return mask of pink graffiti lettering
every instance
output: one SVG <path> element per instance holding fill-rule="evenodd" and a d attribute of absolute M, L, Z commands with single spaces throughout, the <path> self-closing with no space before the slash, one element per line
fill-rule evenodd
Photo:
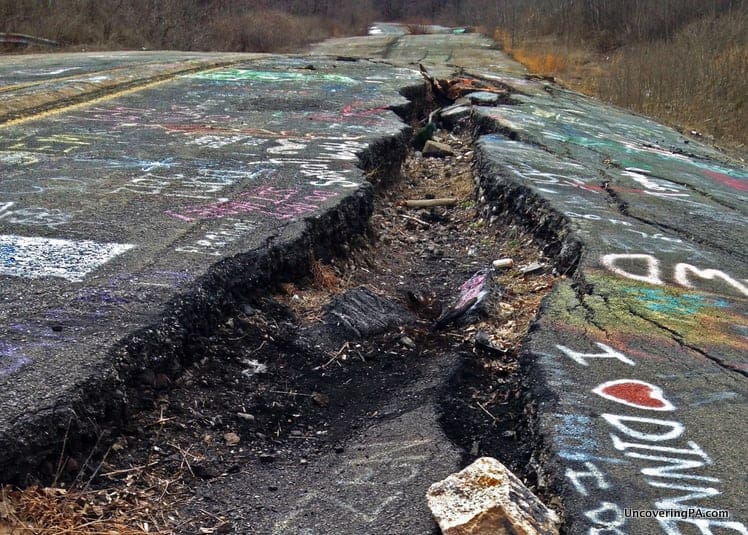
<path fill-rule="evenodd" d="M 716 181 L 720 183 L 737 190 L 744 191 L 748 191 L 748 182 L 744 180 L 735 179 L 725 174 L 713 171 L 704 170 L 704 172 L 711 178 Z"/>
<path fill-rule="evenodd" d="M 344 116 L 359 117 L 364 117 L 370 115 L 376 114 L 380 112 L 389 110 L 387 106 L 381 106 L 373 108 L 367 108 L 363 107 L 365 103 L 356 101 L 358 102 L 353 102 L 347 105 L 342 109 L 342 113 Z"/>
<path fill-rule="evenodd" d="M 295 188 L 286 189 L 263 185 L 241 194 L 234 200 L 201 206 L 186 207 L 178 211 L 169 210 L 164 213 L 170 216 L 188 222 L 206 219 L 222 219 L 228 217 L 251 213 L 261 214 L 282 220 L 290 219 L 314 212 L 319 209 L 320 204 L 331 198 L 336 197 L 339 193 L 314 190 L 311 194 L 303 195 Z"/>

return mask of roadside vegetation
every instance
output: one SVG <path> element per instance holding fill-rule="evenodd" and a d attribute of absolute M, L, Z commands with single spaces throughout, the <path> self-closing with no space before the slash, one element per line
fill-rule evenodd
<path fill-rule="evenodd" d="M 23 33 L 54 40 L 67 49 L 152 49 L 209 50 L 251 52 L 271 52 L 292 50 L 332 36 L 364 33 L 368 22 L 375 18 L 375 12 L 342 0 L 315 1 L 293 0 L 255 0 L 249 1 L 227 0 L 23 0 L 0 0 L 0 32 Z"/>
<path fill-rule="evenodd" d="M 506 50 L 535 73 L 558 77 L 565 85 L 656 118 L 690 133 L 692 131 L 745 156 L 748 134 L 744 126 L 748 120 L 748 3 L 744 0 L 662 0 L 655 2 L 644 0 L 589 0 L 574 2 L 566 0 L 496 0 L 483 19 L 481 30 L 490 35 Z M 466 7 L 461 13 L 467 21 L 472 10 Z"/>

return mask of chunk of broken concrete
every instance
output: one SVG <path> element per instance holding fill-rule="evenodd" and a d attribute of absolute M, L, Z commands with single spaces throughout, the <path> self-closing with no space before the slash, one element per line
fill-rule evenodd
<path fill-rule="evenodd" d="M 459 297 L 453 305 L 445 309 L 440 316 L 432 326 L 434 330 L 441 329 L 452 323 L 460 325 L 465 325 L 476 322 L 479 316 L 486 313 L 486 305 L 487 297 L 491 294 L 493 287 L 490 268 L 485 268 L 475 273 L 471 278 L 461 285 Z"/>
<path fill-rule="evenodd" d="M 439 157 L 452 156 L 455 154 L 449 145 L 431 140 L 427 140 L 421 153 L 425 156 L 430 157 Z"/>
<path fill-rule="evenodd" d="M 530 264 L 520 268 L 520 272 L 525 275 L 530 274 L 537 273 L 545 269 L 546 265 L 542 263 L 538 262 L 534 262 Z"/>
<path fill-rule="evenodd" d="M 494 106 L 498 104 L 500 95 L 496 93 L 492 92 L 480 91 L 482 92 L 475 92 L 467 94 L 466 97 L 470 99 L 473 104 L 485 106 Z"/>
<path fill-rule="evenodd" d="M 546 507 L 521 481 L 496 459 L 483 456 L 465 469 L 431 486 L 427 494 L 428 504 L 441 530 L 444 535 L 505 535 L 512 534 L 535 535 L 558 535 L 560 520 L 556 513 Z"/>

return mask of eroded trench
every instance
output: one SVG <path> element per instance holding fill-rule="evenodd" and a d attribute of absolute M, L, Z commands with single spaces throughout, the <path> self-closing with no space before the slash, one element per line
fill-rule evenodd
<path fill-rule="evenodd" d="M 352 434 L 372 423 L 394 417 L 418 400 L 401 394 L 412 385 L 425 382 L 438 410 L 438 425 L 460 452 L 462 466 L 481 456 L 497 457 L 543 497 L 550 499 L 554 491 L 539 482 L 536 454 L 541 446 L 533 432 L 534 405 L 522 385 L 520 345 L 557 275 L 555 259 L 544 257 L 537 230 L 498 214 L 491 192 L 477 192 L 473 140 L 481 128 L 468 117 L 436 130 L 434 140 L 449 146 L 449 154 L 431 158 L 409 146 L 401 166 L 382 165 L 376 152 L 363 160 L 374 186 L 374 210 L 363 232 L 339 244 L 314 244 L 293 270 L 282 270 L 236 301 L 214 330 L 192 345 L 181 367 L 146 370 L 133 378 L 131 396 L 139 405 L 124 431 L 113 430 L 92 448 L 66 451 L 49 470 L 60 485 L 86 490 L 79 502 L 89 510 L 81 518 L 113 516 L 121 533 L 243 533 L 237 522 L 248 513 L 235 507 L 214 483 L 233 475 L 285 464 L 306 465 L 331 452 L 343 451 Z M 418 130 L 435 106 L 421 87 L 407 92 L 413 106 L 398 111 Z M 485 295 L 466 304 L 459 297 L 478 272 L 485 276 Z M 405 200 L 457 199 L 447 204 L 418 208 L 407 207 Z M 493 268 L 494 260 L 511 259 L 513 267 Z M 252 513 L 262 517 L 262 506 Z"/>

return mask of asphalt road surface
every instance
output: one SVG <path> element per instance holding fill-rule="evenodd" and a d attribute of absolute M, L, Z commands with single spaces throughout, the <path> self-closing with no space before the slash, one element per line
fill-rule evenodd
<path fill-rule="evenodd" d="M 366 172 L 399 165 L 410 130 L 392 109 L 408 104 L 398 91 L 421 84 L 418 62 L 440 77 L 462 72 L 511 90 L 511 103 L 457 105 L 441 111 L 444 125 L 469 122 L 481 135 L 476 141 L 477 177 L 490 210 L 533 228 L 566 277 L 555 287 L 525 345 L 522 368 L 537 408 L 538 451 L 547 481 L 562 497 L 570 534 L 748 533 L 745 406 L 748 345 L 748 279 L 746 237 L 748 174 L 744 165 L 654 122 L 525 75 L 524 70 L 475 34 L 404 35 L 386 26 L 374 36 L 326 41 L 304 56 L 228 56 L 167 53 L 79 54 L 0 57 L 0 291 L 0 471 L 12 480 L 57 449 L 70 428 L 84 435 L 93 425 L 125 418 L 128 380 L 144 370 L 169 367 L 193 332 L 210 330 L 244 285 L 260 285 L 313 243 L 334 243 L 362 230 L 372 202 Z M 359 449 L 383 447 L 366 458 L 404 457 L 419 467 L 392 496 L 417 501 L 430 483 L 457 467 L 458 455 L 436 428 L 428 430 L 432 408 L 424 405 L 421 417 L 373 430 Z M 399 525 L 389 512 L 390 501 L 362 509 L 369 492 L 360 484 L 350 500 L 328 500 L 316 510 L 349 532 L 405 534 L 433 530 L 427 518 Z M 298 512 L 313 500 L 301 497 L 271 524 L 274 533 L 315 533 L 318 525 Z M 337 458 L 329 470 L 350 483 L 361 475 L 344 476 L 360 463 L 354 458 Z"/>

